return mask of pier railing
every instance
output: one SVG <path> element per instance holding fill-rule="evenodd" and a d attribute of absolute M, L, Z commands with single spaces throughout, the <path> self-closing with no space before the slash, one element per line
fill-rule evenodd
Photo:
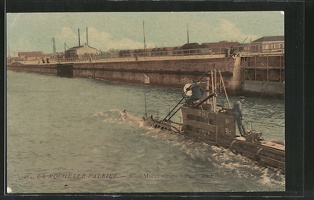
<path fill-rule="evenodd" d="M 81 62 L 104 62 L 108 61 L 110 62 L 115 61 L 148 60 L 176 59 L 183 59 L 204 58 L 229 57 L 237 55 L 241 57 L 259 56 L 268 55 L 284 55 L 284 48 L 282 44 L 274 42 L 266 45 L 250 43 L 231 47 L 222 47 L 200 48 L 189 49 L 169 48 L 158 48 L 147 50 L 142 49 L 134 50 L 123 50 L 115 52 L 108 52 L 92 56 L 79 56 L 75 58 L 62 58 L 50 57 L 50 63 L 58 63 Z M 28 60 L 16 58 L 8 59 L 8 63 L 17 62 L 25 63 L 32 62 L 42 64 L 42 58 L 33 60 Z M 280 48 L 269 48 L 272 47 L 279 47 Z"/>

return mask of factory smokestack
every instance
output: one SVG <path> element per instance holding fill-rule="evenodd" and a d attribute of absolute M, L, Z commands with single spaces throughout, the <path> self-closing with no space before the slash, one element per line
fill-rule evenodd
<path fill-rule="evenodd" d="M 86 28 L 86 44 L 88 47 L 88 28 Z"/>
<path fill-rule="evenodd" d="M 55 41 L 55 37 L 52 38 L 53 46 L 53 54 L 56 54 L 56 50 Z"/>
<path fill-rule="evenodd" d="M 80 45 L 80 29 L 78 29 L 78 37 L 79 47 Z"/>

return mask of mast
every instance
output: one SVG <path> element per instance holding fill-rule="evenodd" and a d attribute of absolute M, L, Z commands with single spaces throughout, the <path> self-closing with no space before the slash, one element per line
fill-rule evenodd
<path fill-rule="evenodd" d="M 223 78 L 220 70 L 218 70 L 220 77 L 220 79 L 222 83 L 224 90 L 228 105 L 228 108 L 231 108 L 230 102 L 228 96 L 224 82 L 224 79 Z"/>
<path fill-rule="evenodd" d="M 189 43 L 189 27 L 187 23 L 187 43 Z"/>
<path fill-rule="evenodd" d="M 86 28 L 86 44 L 88 47 L 88 28 Z"/>
<path fill-rule="evenodd" d="M 214 91 L 214 80 L 213 71 L 211 71 L 211 84 L 212 94 Z M 215 111 L 214 97 L 213 99 L 212 97 L 212 110 Z"/>
<path fill-rule="evenodd" d="M 146 55 L 146 44 L 145 37 L 145 33 L 144 20 L 143 21 L 143 30 L 144 44 L 144 52 Z"/>
<path fill-rule="evenodd" d="M 146 90 L 144 93 L 144 99 L 145 103 L 144 101 L 145 111 L 145 118 L 147 118 L 147 110 L 146 97 Z"/>
<path fill-rule="evenodd" d="M 207 75 L 206 80 L 207 84 L 206 85 L 207 96 L 211 95 L 210 94 L 210 82 L 211 78 L 208 76 Z M 210 101 L 212 100 L 208 99 L 207 102 L 207 104 L 210 104 Z"/>

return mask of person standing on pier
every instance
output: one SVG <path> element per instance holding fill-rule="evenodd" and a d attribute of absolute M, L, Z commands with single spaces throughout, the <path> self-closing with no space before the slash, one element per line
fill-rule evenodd
<path fill-rule="evenodd" d="M 240 96 L 236 102 L 234 104 L 234 112 L 233 110 L 235 118 L 235 119 L 237 123 L 238 128 L 240 132 L 241 136 L 246 136 L 245 128 L 242 122 L 243 117 L 242 112 L 242 104 L 244 103 L 245 99 L 245 97 L 244 96 Z"/>

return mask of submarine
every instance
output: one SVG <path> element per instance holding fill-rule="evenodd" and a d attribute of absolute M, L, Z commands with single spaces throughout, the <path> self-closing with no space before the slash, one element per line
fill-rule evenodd
<path fill-rule="evenodd" d="M 163 118 L 152 116 L 144 116 L 141 120 L 145 125 L 168 132 L 180 134 L 193 139 L 198 142 L 202 142 L 214 146 L 222 147 L 228 149 L 234 153 L 239 154 L 257 162 L 258 165 L 275 168 L 285 174 L 285 146 L 284 142 L 278 141 L 265 141 L 262 137 L 262 133 L 254 130 L 246 130 L 246 134 L 242 136 L 238 134 L 238 127 L 233 113 L 234 109 L 230 104 L 224 84 L 223 78 L 219 70 L 215 69 L 203 75 L 196 81 L 186 84 L 183 89 L 183 96 L 179 103 Z M 219 82 L 222 84 L 228 104 L 222 106 L 217 104 L 217 86 Z M 181 119 L 182 123 L 172 121 L 171 118 L 181 110 Z"/>

